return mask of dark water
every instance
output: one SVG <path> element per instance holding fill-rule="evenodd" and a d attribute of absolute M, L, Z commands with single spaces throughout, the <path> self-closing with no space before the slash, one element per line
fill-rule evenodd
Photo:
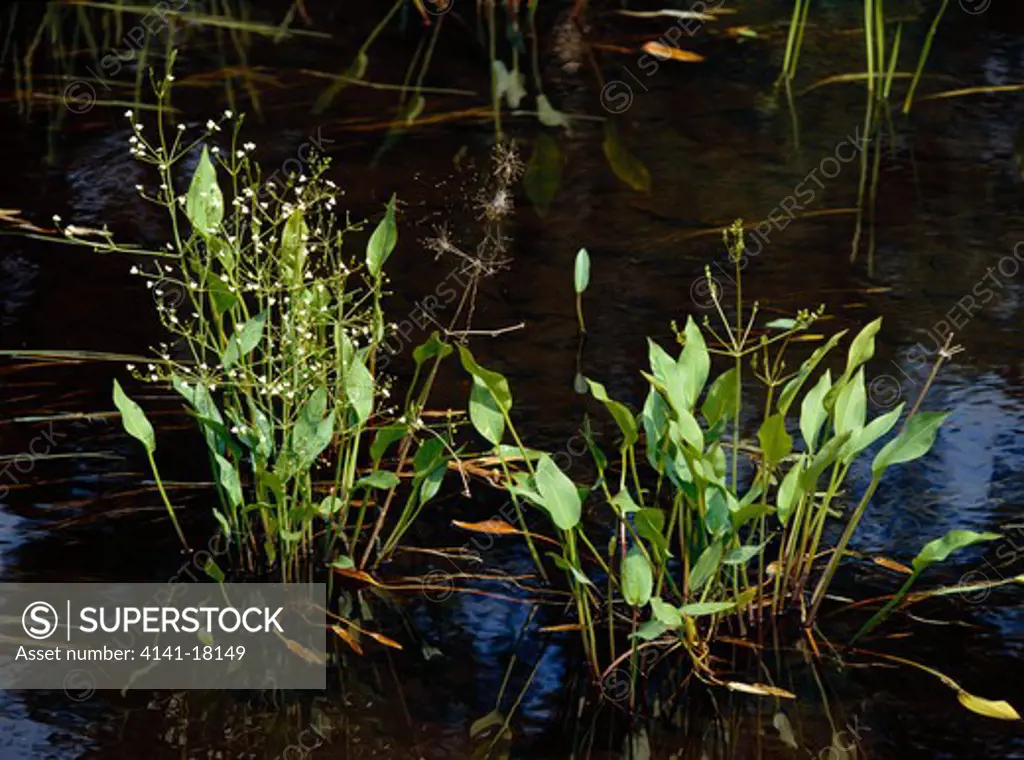
<path fill-rule="evenodd" d="M 544 218 L 517 192 L 509 269 L 483 282 L 473 327 L 492 330 L 524 322 L 526 328 L 473 344 L 479 359 L 510 377 L 522 432 L 530 444 L 557 452 L 568 447 L 590 405 L 572 391 L 578 345 L 571 289 L 572 256 L 585 245 L 594 261 L 580 371 L 605 383 L 612 395 L 639 407 L 647 335 L 669 341 L 668 321 L 706 313 L 699 276 L 725 261 L 716 225 L 765 218 L 816 170 L 820 179 L 806 212 L 855 206 L 859 164 L 823 163 L 863 122 L 864 93 L 857 83 L 822 87 L 795 99 L 799 144 L 786 103 L 769 97 L 785 38 L 786 3 L 745 3 L 727 23 L 756 25 L 763 37 L 744 44 L 708 32 L 694 44 L 708 60 L 700 66 L 665 63 L 648 77 L 632 55 L 600 54 L 603 77 L 632 84 L 632 105 L 614 119 L 625 145 L 651 172 L 651 192 L 635 192 L 614 176 L 602 152 L 602 122 L 582 119 L 557 139 L 567 160 L 558 193 Z M 1024 533 L 1024 385 L 1019 324 L 1024 262 L 1021 173 L 1013 147 L 1024 109 L 1019 93 L 918 102 L 910 120 L 898 119 L 882 165 L 871 267 L 865 249 L 851 265 L 852 214 L 820 215 L 774 230 L 744 272 L 744 295 L 781 314 L 826 303 L 829 332 L 885 317 L 870 371 L 875 412 L 917 398 L 929 371 L 918 359 L 945 319 L 964 348 L 937 378 L 925 406 L 954 412 L 928 457 L 888 473 L 855 540 L 856 548 L 908 563 L 923 544 L 954 527 L 1005 532 L 987 551 L 963 552 L 921 581 L 930 585 L 1020 574 Z M 491 711 L 511 662 L 503 709 L 524 692 L 512 724 L 515 757 L 623 757 L 627 733 L 619 706 L 582 703 L 586 675 L 575 639 L 536 631 L 561 620 L 558 607 L 532 610 L 523 593 L 502 589 L 514 602 L 481 595 L 371 599 L 383 631 L 405 643 L 406 650 L 351 658 L 328 694 L 288 710 L 209 693 L 92 695 L 21 692 L 0 695 L 0 757 L 276 757 L 306 731 L 305 747 L 283 757 L 463 757 L 481 746 L 469 737 L 469 725 Z M 330 40 L 254 41 L 248 62 L 273 77 L 260 85 L 263 121 L 251 116 L 245 129 L 265 167 L 279 166 L 315 135 L 324 138 L 353 217 L 375 213 L 393 191 L 406 203 L 393 268 L 395 321 L 444 280 L 453 266 L 427 252 L 421 243 L 442 220 L 468 241 L 481 233 L 473 196 L 485 172 L 493 130 L 483 117 L 418 126 L 373 163 L 384 134 L 361 125 L 390 118 L 392 93 L 347 89 L 322 116 L 310 111 L 324 84 L 303 70 L 340 71 L 378 16 L 363 9 L 328 11 L 307 3 Z M 780 742 L 771 701 L 694 689 L 674 713 L 632 737 L 656 757 L 828 757 L 832 732 L 853 727 L 866 757 L 1024 758 L 1019 725 L 982 718 L 959 707 L 954 694 L 921 670 L 880 667 L 868 657 L 810 664 L 792 645 L 766 659 L 776 679 L 801 699 L 785 706 L 800 749 Z M 55 453 L 86 455 L 34 463 L 0 504 L 0 574 L 23 581 L 164 580 L 183 565 L 157 498 L 136 448 L 111 421 L 58 422 Z M 28 120 L 6 103 L 0 143 L 0 208 L 16 208 L 44 226 L 53 212 L 78 225 L 108 224 L 123 238 L 162 242 L 161 217 L 133 193 L 144 171 L 128 157 L 123 109 L 98 107 L 77 115 L 38 104 Z M 0 241 L 0 346 L 7 347 L 143 352 L 160 338 L 148 295 L 122 259 L 5 236 Z M 871 648 L 936 667 L 977 695 L 1024 704 L 1024 621 L 1019 590 L 995 590 L 984 599 L 955 597 L 923 606 L 909 638 L 871 640 Z M 1024 41 L 1005 6 L 975 16 L 952 4 L 920 91 L 1024 82 Z M 47 426 L 9 422 L 19 416 L 110 410 L 110 379 L 121 367 L 93 364 L 21 368 L 2 367 L 0 452 L 17 455 Z M 863 68 L 857 3 L 827 3 L 813 10 L 799 88 L 825 75 Z M 486 62 L 470 25 L 442 35 L 427 84 L 482 93 L 428 98 L 428 115 L 486 104 Z M 135 395 L 160 423 L 161 468 L 168 480 L 202 480 L 206 463 L 175 400 L 151 388 Z M 559 70 L 547 35 L 542 53 L 547 94 L 561 110 L 604 119 L 600 86 L 591 72 Z M 413 532 L 416 545 L 455 545 L 466 540 L 446 527 L 452 518 L 486 519 L 489 505 L 447 499 Z M 419 33 L 385 35 L 370 75 L 377 81 L 400 82 Z M 659 36 L 659 24 L 596 15 L 595 41 L 622 45 Z M 226 106 L 220 87 L 180 89 L 175 101 L 197 124 Z M 206 490 L 177 490 L 191 534 L 208 535 Z M 183 53 L 182 76 L 218 69 L 216 53 L 200 34 Z M 530 572 L 529 556 L 499 543 L 487 558 L 506 573 Z M 908 17 L 901 70 L 912 69 L 927 23 Z M 530 116 L 506 117 L 504 128 L 528 150 L 541 130 Z M 895 586 L 894 576 L 861 568 L 842 580 L 884 593 Z M 433 399 L 438 406 L 465 404 L 466 383 L 453 373 Z M 330 717 L 330 741 L 308 738 L 313 709 Z M 36 19 L 26 12 L 19 33 L 30 38 Z M 869 479 L 859 470 L 851 480 L 856 493 Z M 255 14 L 278 21 L 285 7 Z M 13 85 L 6 60 L 3 91 Z"/>

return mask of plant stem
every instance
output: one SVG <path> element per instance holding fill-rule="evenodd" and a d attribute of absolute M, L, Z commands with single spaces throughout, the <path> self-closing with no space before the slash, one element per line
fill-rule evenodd
<path fill-rule="evenodd" d="M 188 544 L 166 492 L 161 480 L 154 457 L 152 452 L 147 449 L 147 455 L 158 489 L 171 520 L 185 550 L 189 551 Z"/>

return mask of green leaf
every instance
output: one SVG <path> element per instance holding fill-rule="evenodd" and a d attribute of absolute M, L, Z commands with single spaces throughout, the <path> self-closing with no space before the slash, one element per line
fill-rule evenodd
<path fill-rule="evenodd" d="M 215 167 L 210 157 L 208 148 L 204 146 L 186 197 L 186 215 L 196 232 L 204 236 L 214 234 L 223 219 L 224 211 L 223 195 L 218 184 Z"/>
<path fill-rule="evenodd" d="M 711 384 L 701 409 L 703 415 L 711 428 L 715 427 L 720 421 L 732 418 L 735 413 L 739 378 L 737 370 L 733 367 L 719 375 Z"/>
<path fill-rule="evenodd" d="M 648 559 L 638 547 L 633 547 L 628 553 L 623 564 L 621 581 L 623 597 L 628 604 L 634 607 L 641 607 L 647 604 L 651 597 L 653 589 L 653 575 Z"/>
<path fill-rule="evenodd" d="M 542 499 L 541 504 L 549 514 L 556 526 L 563 530 L 571 530 L 579 523 L 581 516 L 581 500 L 573 483 L 558 467 L 550 456 L 544 455 L 540 460 L 536 470 L 535 484 Z"/>
<path fill-rule="evenodd" d="M 703 432 L 693 416 L 685 409 L 676 409 L 678 420 L 672 420 L 669 424 L 670 437 L 679 446 L 689 446 L 695 454 L 700 455 L 703 451 L 704 443 Z"/>
<path fill-rule="evenodd" d="M 142 443 L 148 454 L 152 455 L 156 449 L 155 435 L 152 427 L 141 407 L 128 397 L 123 391 L 116 378 L 113 382 L 113 400 L 120 413 L 123 427 L 128 434 Z"/>
<path fill-rule="evenodd" d="M 698 617 L 728 611 L 736 607 L 736 601 L 731 602 L 707 602 L 688 604 L 679 608 L 682 614 L 691 617 Z"/>
<path fill-rule="evenodd" d="M 668 630 L 664 622 L 656 618 L 643 622 L 638 628 L 636 632 L 629 637 L 634 638 L 644 641 L 651 641 L 657 639 Z"/>
<path fill-rule="evenodd" d="M 765 325 L 767 329 L 786 330 L 790 330 L 797 326 L 797 321 L 790 318 L 779 318 L 769 322 Z"/>
<path fill-rule="evenodd" d="M 370 455 L 375 467 L 379 466 L 381 460 L 389 447 L 394 443 L 400 440 L 406 435 L 407 429 L 404 425 L 399 425 L 395 424 L 384 427 L 378 429 L 370 448 Z"/>
<path fill-rule="evenodd" d="M 418 368 L 425 362 L 432 358 L 439 356 L 442 360 L 453 353 L 455 351 L 450 344 L 446 343 L 440 339 L 438 331 L 433 331 L 427 340 L 413 351 L 413 358 Z"/>
<path fill-rule="evenodd" d="M 669 540 L 664 536 L 665 514 L 660 508 L 642 508 L 636 514 L 634 520 L 637 533 L 640 537 L 648 541 L 655 551 L 655 558 L 661 561 L 670 556 Z"/>
<path fill-rule="evenodd" d="M 932 541 L 925 545 L 912 562 L 915 573 L 920 573 L 934 563 L 944 561 L 949 555 L 958 550 L 982 542 L 996 540 L 1002 538 L 1001 534 L 986 532 L 981 533 L 967 530 L 952 530 L 942 537 Z"/>
<path fill-rule="evenodd" d="M 445 444 L 441 439 L 434 437 L 430 437 L 421 442 L 413 459 L 413 466 L 414 470 L 417 475 L 425 475 L 440 463 L 445 461 Z"/>
<path fill-rule="evenodd" d="M 849 348 L 847 365 L 843 376 L 844 380 L 852 376 L 853 372 L 863 365 L 873 357 L 875 348 L 874 341 L 875 336 L 880 330 L 882 323 L 882 318 L 880 317 L 864 327 L 853 340 Z"/>
<path fill-rule="evenodd" d="M 504 434 L 505 420 L 492 394 L 482 381 L 474 376 L 469 399 L 469 413 L 471 421 L 475 428 L 486 440 L 495 445 L 500 444 Z"/>
<path fill-rule="evenodd" d="M 801 461 L 789 470 L 779 486 L 777 497 L 777 513 L 780 523 L 785 526 L 798 503 L 801 493 L 800 482 L 803 466 Z"/>
<path fill-rule="evenodd" d="M 574 286 L 576 294 L 581 294 L 585 292 L 589 284 L 590 272 L 590 258 L 586 248 L 580 248 L 575 258 L 574 273 Z"/>
<path fill-rule="evenodd" d="M 206 239 L 206 243 L 209 250 L 213 255 L 221 264 L 226 272 L 234 272 L 237 262 L 236 256 L 233 247 L 221 238 L 215 236 L 211 236 Z M 201 271 L 206 270 L 203 267 Z"/>
<path fill-rule="evenodd" d="M 835 347 L 846 333 L 845 330 L 834 335 L 823 345 L 818 347 L 807 360 L 803 362 L 796 375 L 787 382 L 780 394 L 777 409 L 781 414 L 786 414 L 803 384 L 828 352 Z"/>
<path fill-rule="evenodd" d="M 606 120 L 604 128 L 604 139 L 602 145 L 603 150 L 608 163 L 615 175 L 633 189 L 642 192 L 648 192 L 651 188 L 651 177 L 648 168 L 628 150 L 623 143 L 616 127 L 611 120 Z"/>
<path fill-rule="evenodd" d="M 559 188 L 564 160 L 557 143 L 550 135 L 542 132 L 537 138 L 523 178 L 523 184 L 526 195 L 533 204 L 538 214 L 542 217 L 546 215 Z"/>
<path fill-rule="evenodd" d="M 327 414 L 327 394 L 325 388 L 317 388 L 300 408 L 291 432 L 289 448 L 300 468 L 306 468 L 312 465 L 331 442 L 334 430 L 334 416 L 333 409 Z"/>
<path fill-rule="evenodd" d="M 366 261 L 369 272 L 375 278 L 379 278 L 385 263 L 397 244 L 397 228 L 395 218 L 395 199 L 393 195 L 387 205 L 385 215 L 371 235 L 367 245 L 366 254 Z"/>
<path fill-rule="evenodd" d="M 358 356 L 353 355 L 345 368 L 342 385 L 345 393 L 345 401 L 354 411 L 360 425 L 364 425 L 372 414 L 374 403 L 374 378 Z"/>
<path fill-rule="evenodd" d="M 901 415 L 904 407 L 902 402 L 896 408 L 885 414 L 878 416 L 859 431 L 845 444 L 839 454 L 839 458 L 848 463 L 863 450 L 888 433 L 894 426 Z"/>
<path fill-rule="evenodd" d="M 674 377 L 674 369 L 678 363 L 658 344 L 648 337 L 648 350 L 649 362 L 652 373 L 656 381 L 664 387 L 668 386 L 671 377 Z"/>
<path fill-rule="evenodd" d="M 665 602 L 659 596 L 655 596 L 650 599 L 653 614 L 655 618 L 663 623 L 667 629 L 675 629 L 683 626 L 683 619 L 679 609 Z"/>
<path fill-rule="evenodd" d="M 641 413 L 641 419 L 645 434 L 645 447 L 648 461 L 653 469 L 660 474 L 664 474 L 666 458 L 666 454 L 663 450 L 663 442 L 669 422 L 669 407 L 662 395 L 657 389 L 651 387 Z"/>
<path fill-rule="evenodd" d="M 226 517 L 216 508 L 212 508 L 213 515 L 220 525 L 224 533 L 224 535 L 230 538 L 232 534 L 232 531 L 229 523 Z"/>
<path fill-rule="evenodd" d="M 678 361 L 678 366 L 682 372 L 686 389 L 687 409 L 692 409 L 700 395 L 709 375 L 710 365 L 710 356 L 701 331 L 692 318 L 688 316 L 684 331 L 685 343 Z"/>
<path fill-rule="evenodd" d="M 243 507 L 244 501 L 240 479 L 237 470 L 233 464 L 219 454 L 215 453 L 214 456 L 218 470 L 217 474 L 219 483 L 224 492 L 227 497 L 229 503 L 235 508 Z"/>
<path fill-rule="evenodd" d="M 499 408 L 508 413 L 512 407 L 512 397 L 507 379 L 499 373 L 482 367 L 476 362 L 471 352 L 465 347 L 459 344 L 460 359 L 465 370 L 482 382 L 491 393 Z"/>
<path fill-rule="evenodd" d="M 949 414 L 948 412 L 938 413 L 921 412 L 911 417 L 898 435 L 881 449 L 875 457 L 872 464 L 872 476 L 879 477 L 891 465 L 912 461 L 922 456 L 929 451 L 934 443 L 939 427 Z"/>
<path fill-rule="evenodd" d="M 240 303 L 240 298 L 229 290 L 227 282 L 219 275 L 211 273 L 206 280 L 206 284 L 210 297 L 210 301 L 214 311 L 218 316 L 222 316 L 231 309 Z"/>
<path fill-rule="evenodd" d="M 831 388 L 831 373 L 827 369 L 817 383 L 805 396 L 801 404 L 800 430 L 808 451 L 812 453 L 816 449 L 817 437 L 828 416 L 824 403 L 825 398 Z"/>
<path fill-rule="evenodd" d="M 750 522 L 764 516 L 770 515 L 776 511 L 771 505 L 759 503 L 747 503 L 739 507 L 731 516 L 732 520 L 733 532 L 737 531 Z"/>
<path fill-rule="evenodd" d="M 257 470 L 257 478 L 260 484 L 264 488 L 268 488 L 274 495 L 278 504 L 283 504 L 285 500 L 284 484 L 279 476 L 272 472 L 265 470 Z"/>
<path fill-rule="evenodd" d="M 317 508 L 317 513 L 326 519 L 338 513 L 344 506 L 344 501 L 336 496 L 332 495 L 327 495 L 320 503 Z"/>
<path fill-rule="evenodd" d="M 307 259 L 308 226 L 305 221 L 302 209 L 297 208 L 289 216 L 282 231 L 280 249 L 280 261 L 285 281 L 296 287 L 300 287 L 304 279 Z"/>
<path fill-rule="evenodd" d="M 623 436 L 623 447 L 633 446 L 638 440 L 638 428 L 635 416 L 624 404 L 610 399 L 604 386 L 598 382 L 586 379 L 587 385 L 595 399 L 603 403 L 615 420 Z"/>
<path fill-rule="evenodd" d="M 723 560 L 723 564 L 728 565 L 744 565 L 760 553 L 764 549 L 765 543 L 758 545 L 745 545 L 734 548 L 726 554 Z"/>
<path fill-rule="evenodd" d="M 255 446 L 253 450 L 257 456 L 265 462 L 274 454 L 274 429 L 269 417 L 254 404 L 251 398 L 247 398 L 250 411 L 250 418 L 255 429 Z"/>
<path fill-rule="evenodd" d="M 855 437 L 864 427 L 866 418 L 866 410 L 867 398 L 864 380 L 864 371 L 862 367 L 839 391 L 833 412 L 834 418 L 834 427 L 837 435 L 848 433 Z"/>
<path fill-rule="evenodd" d="M 571 563 L 560 554 L 553 552 L 546 553 L 560 569 L 571 574 L 579 584 L 590 586 L 594 586 L 593 582 L 584 574 L 582 570 Z"/>
<path fill-rule="evenodd" d="M 627 489 L 621 489 L 609 502 L 616 511 L 620 518 L 625 518 L 626 515 L 639 512 L 640 508 L 636 503 Z"/>
<path fill-rule="evenodd" d="M 222 362 L 225 369 L 229 369 L 241 359 L 253 351 L 262 339 L 266 317 L 265 313 L 260 313 L 248 320 L 236 329 L 228 341 L 223 355 Z"/>
<path fill-rule="evenodd" d="M 331 567 L 346 570 L 355 569 L 355 564 L 353 558 L 347 555 L 341 555 L 331 563 Z"/>
<path fill-rule="evenodd" d="M 206 575 L 218 583 L 223 583 L 225 579 L 225 575 L 213 559 L 214 558 L 208 556 L 203 568 Z"/>
<path fill-rule="evenodd" d="M 717 487 L 709 486 L 706 491 L 706 499 L 707 509 L 704 519 L 704 525 L 709 534 L 715 538 L 729 533 L 733 527 L 732 518 L 733 514 L 728 501 L 727 491 Z"/>
<path fill-rule="evenodd" d="M 418 502 L 419 500 L 420 507 L 430 501 L 439 491 L 448 468 L 446 463 L 442 463 L 426 474 L 423 478 L 420 487 Z"/>
<path fill-rule="evenodd" d="M 375 470 L 375 471 L 361 478 L 356 482 L 355 487 L 360 488 L 371 488 L 383 490 L 387 490 L 396 487 L 400 484 L 400 478 L 393 472 L 385 470 Z"/>
<path fill-rule="evenodd" d="M 850 437 L 850 432 L 834 436 L 825 443 L 815 455 L 806 469 L 800 474 L 800 488 L 811 494 L 821 473 L 837 459 L 839 451 Z"/>
<path fill-rule="evenodd" d="M 711 544 L 707 546 L 691 569 L 690 578 L 690 587 L 691 593 L 698 593 L 716 572 L 722 556 L 722 545 L 721 540 L 717 540 Z"/>
<path fill-rule="evenodd" d="M 758 432 L 758 437 L 766 466 L 772 468 L 780 462 L 791 453 L 793 444 L 792 438 L 785 429 L 785 419 L 781 413 L 776 413 L 765 420 Z"/>

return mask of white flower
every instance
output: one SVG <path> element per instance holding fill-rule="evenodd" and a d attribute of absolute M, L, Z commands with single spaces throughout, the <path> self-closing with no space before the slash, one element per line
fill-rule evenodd
<path fill-rule="evenodd" d="M 131 119 L 133 116 L 133 111 L 131 110 L 126 110 L 124 114 L 125 117 Z"/>
<path fill-rule="evenodd" d="M 135 187 L 136 191 L 141 192 L 143 191 L 143 186 L 140 184 L 136 184 Z"/>
<path fill-rule="evenodd" d="M 214 130 L 217 126 L 215 122 L 211 119 L 209 119 L 206 123 L 206 129 L 210 131 Z"/>
<path fill-rule="evenodd" d="M 135 265 L 133 265 L 130 269 L 130 274 L 134 275 L 138 275 L 139 273 L 139 268 Z"/>
<path fill-rule="evenodd" d="M 179 123 L 176 129 L 180 132 L 184 132 L 186 128 L 186 124 Z"/>
<path fill-rule="evenodd" d="M 251 142 L 246 142 L 243 146 L 244 150 L 249 151 L 253 151 L 256 147 L 255 143 Z"/>
<path fill-rule="evenodd" d="M 245 156 L 245 152 L 242 150 L 237 150 L 236 153 L 236 158 L 242 158 Z"/>
<path fill-rule="evenodd" d="M 136 367 L 135 366 L 135 365 L 130 363 L 125 365 L 128 371 L 134 371 Z"/>
<path fill-rule="evenodd" d="M 54 214 L 52 218 L 54 223 L 58 225 L 61 221 L 61 217 L 59 215 L 55 214 Z"/>
<path fill-rule="evenodd" d="M 143 129 L 143 125 L 140 123 L 134 123 L 134 128 L 136 132 L 141 132 Z"/>
<path fill-rule="evenodd" d="M 215 154 L 219 154 L 220 150 L 219 147 L 215 146 L 211 149 L 211 153 L 217 155 Z"/>
<path fill-rule="evenodd" d="M 225 119 L 229 119 L 233 117 L 233 112 L 230 110 L 226 110 L 222 113 Z"/>

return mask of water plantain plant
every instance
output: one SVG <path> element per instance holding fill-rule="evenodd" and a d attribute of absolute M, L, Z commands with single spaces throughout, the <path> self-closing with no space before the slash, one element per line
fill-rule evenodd
<path fill-rule="evenodd" d="M 66 240 L 108 252 L 131 253 L 140 263 L 131 268 L 154 293 L 160 319 L 170 336 L 147 366 L 128 365 L 139 379 L 169 385 L 183 398 L 204 439 L 220 503 L 213 513 L 225 534 L 232 537 L 243 567 L 253 570 L 279 569 L 283 578 L 293 578 L 308 568 L 310 557 L 343 568 L 364 564 L 393 549 L 424 505 L 437 494 L 451 458 L 453 425 L 427 426 L 419 418 L 434 378 L 434 366 L 451 348 L 434 336 L 413 354 L 419 371 L 401 407 L 388 406 L 389 382 L 374 369 L 378 351 L 395 327 L 386 323 L 382 305 L 386 284 L 384 267 L 397 242 L 396 207 L 392 198 L 359 257 L 343 253 L 342 240 L 360 228 L 336 214 L 338 188 L 323 176 L 327 162 L 314 159 L 307 175 L 291 176 L 281 185 L 262 181 L 251 143 L 241 142 L 242 119 L 229 112 L 190 140 L 184 127 L 167 127 L 164 110 L 173 80 L 169 70 L 163 80 L 154 82 L 158 102 L 154 139 L 136 114 L 128 112 L 132 156 L 157 169 L 157 189 L 138 188 L 143 198 L 167 209 L 172 238 L 164 251 L 146 251 L 117 244 L 108 232 L 58 224 Z M 141 409 L 115 384 L 115 399 L 128 432 L 143 442 L 154 469 L 155 436 Z M 400 443 L 400 466 L 407 460 L 413 464 L 409 481 L 381 464 L 388 447 Z M 384 514 L 400 490 L 405 505 L 385 523 Z M 184 178 L 188 185 L 180 195 L 174 189 Z M 191 176 L 182 177 L 182 167 L 192 163 Z M 161 487 L 172 520 L 174 510 Z"/>
<path fill-rule="evenodd" d="M 689 319 L 676 333 L 680 349 L 672 352 L 650 340 L 647 397 L 639 414 L 610 396 L 598 379 L 586 380 L 590 395 L 604 406 L 619 430 L 618 450 L 606 453 L 589 439 L 597 477 L 592 484 L 577 485 L 545 454 L 525 448 L 510 422 L 511 394 L 503 376 L 482 368 L 463 350 L 464 367 L 474 376 L 468 411 L 475 428 L 504 457 L 517 448 L 527 468 L 507 476 L 506 487 L 514 499 L 540 508 L 554 525 L 559 550 L 551 555 L 572 590 L 584 645 L 596 675 L 608 650 L 613 664 L 647 646 L 686 647 L 699 677 L 717 683 L 707 648 L 721 631 L 742 633 L 792 609 L 809 631 L 849 544 L 885 471 L 927 454 L 947 413 L 918 411 L 920 400 L 906 416 L 902 405 L 869 420 L 864 366 L 872 357 L 881 319 L 869 323 L 847 343 L 845 364 L 837 376 L 820 365 L 845 341 L 846 330 L 825 339 L 805 332 L 822 317 L 823 309 L 760 324 L 758 305 L 746 311 L 738 286 L 732 321 L 710 276 L 709 283 L 721 327 Z M 994 534 L 954 531 L 928 545 L 915 562 L 915 573 L 882 617 L 901 599 L 922 570 L 958 549 L 998 537 Z M 871 461 L 871 481 L 850 508 L 848 476 L 859 456 L 896 430 Z M 737 222 L 724 236 L 739 277 L 743 250 L 742 225 Z M 786 368 L 786 350 L 807 340 L 821 342 L 792 372 Z M 746 366 L 763 387 L 763 398 L 752 402 L 744 374 Z M 745 404 L 755 404 L 761 421 L 744 435 Z M 837 543 L 828 546 L 829 522 L 843 528 Z M 630 634 L 626 652 L 616 651 L 619 631 Z M 716 355 L 731 365 L 713 376 Z M 515 446 L 505 446 L 507 429 Z"/>

